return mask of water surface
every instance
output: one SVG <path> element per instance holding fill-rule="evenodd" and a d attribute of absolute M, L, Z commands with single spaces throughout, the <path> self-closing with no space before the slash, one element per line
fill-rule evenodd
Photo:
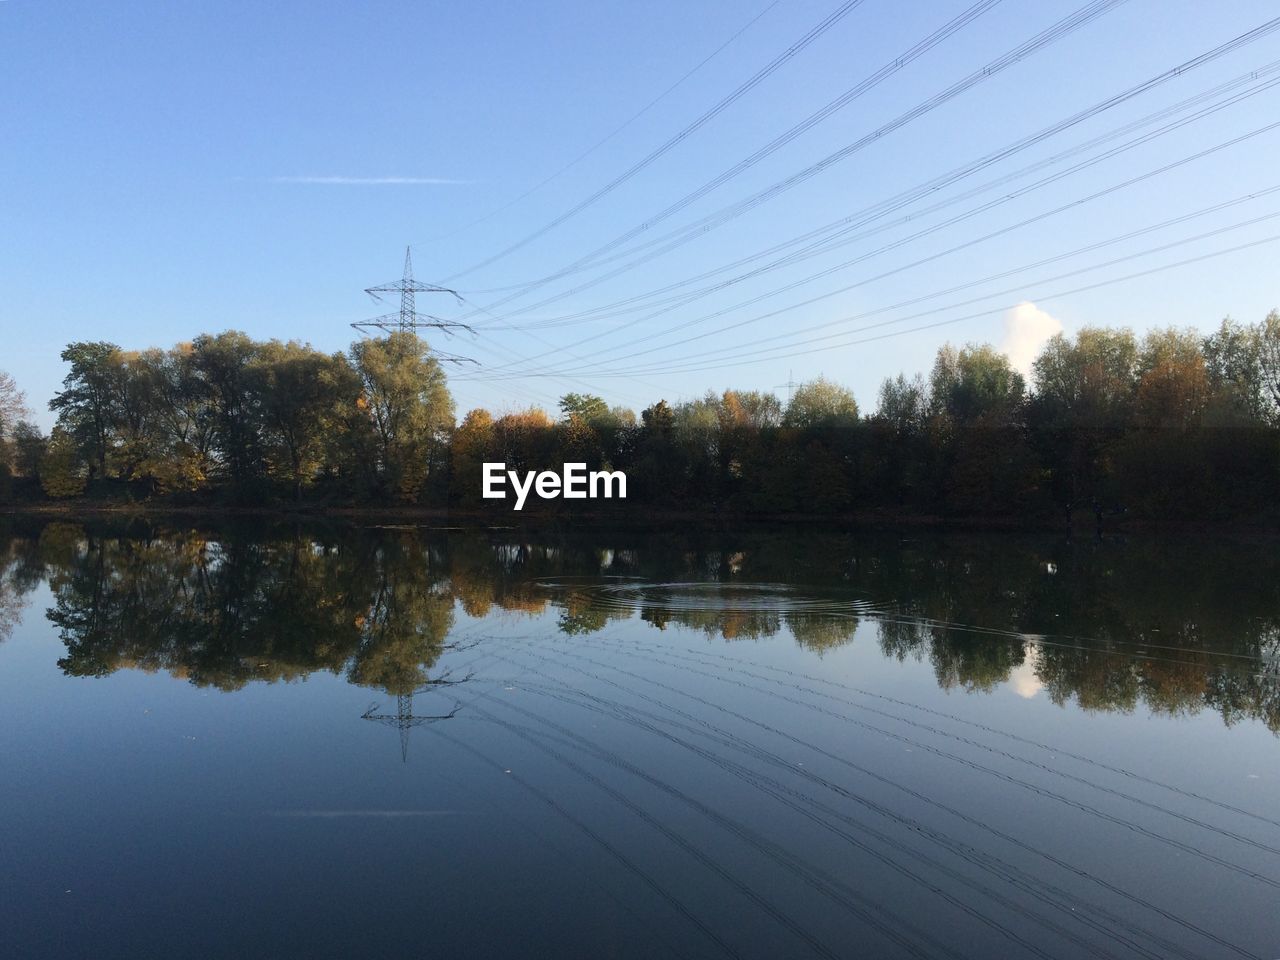
<path fill-rule="evenodd" d="M 396 528 L 251 531 L 55 524 L 0 536 L 0 925 L 4 957 L 1115 957 L 1280 957 L 1280 563 L 1273 543 L 867 534 L 807 530 L 669 534 Z"/>

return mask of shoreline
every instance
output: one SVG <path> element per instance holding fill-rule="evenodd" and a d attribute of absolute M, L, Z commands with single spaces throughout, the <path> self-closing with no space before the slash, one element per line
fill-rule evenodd
<path fill-rule="evenodd" d="M 453 527 L 457 529 L 508 529 L 532 526 L 580 524 L 624 528 L 677 529 L 691 526 L 701 529 L 731 526 L 762 527 L 827 525 L 847 529 L 890 529 L 894 528 L 1002 532 L 1086 534 L 1161 533 L 1216 533 L 1236 535 L 1280 536 L 1280 521 L 1268 517 L 1255 520 L 1155 520 L 1143 518 L 1106 517 L 1099 527 L 1092 514 L 1080 511 L 1070 524 L 1041 517 L 961 517 L 914 513 L 854 512 L 831 514 L 752 514 L 731 512 L 651 510 L 642 513 L 580 510 L 489 511 L 460 508 L 397 506 L 341 506 L 318 504 L 288 505 L 187 505 L 144 502 L 85 501 L 69 503 L 12 503 L 0 505 L 0 517 L 19 519 L 77 520 L 186 518 L 195 520 L 224 521 L 264 518 L 280 522 L 339 521 L 372 526 Z"/>

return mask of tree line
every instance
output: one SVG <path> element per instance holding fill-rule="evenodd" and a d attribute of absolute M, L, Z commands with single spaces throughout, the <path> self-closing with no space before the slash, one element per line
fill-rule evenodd
<path fill-rule="evenodd" d="M 758 514 L 996 516 L 1053 517 L 1076 509 L 1163 519 L 1275 517 L 1280 471 L 1280 311 L 1252 325 L 1225 319 L 1211 335 L 1176 329 L 1156 330 L 1139 339 L 1128 329 L 1086 328 L 1050 339 L 1034 362 L 1030 383 L 991 345 L 943 346 L 928 374 L 885 378 L 873 412 L 863 413 L 848 388 L 821 378 L 799 386 L 785 404 L 773 393 L 732 389 L 677 403 L 659 400 L 637 414 L 589 394 L 567 393 L 554 414 L 535 408 L 497 415 L 472 409 L 458 423 L 444 373 L 425 342 L 410 332 L 356 342 L 346 353 L 327 354 L 298 342 L 256 341 L 239 332 L 206 335 L 168 349 L 128 351 L 106 342 L 74 342 L 61 354 L 70 370 L 50 406 L 59 417 L 47 438 L 31 424 L 12 379 L 0 379 L 0 489 L 50 497 L 115 496 L 213 502 L 397 503 L 482 509 L 480 465 L 497 460 L 518 471 L 554 469 L 567 460 L 628 473 L 627 507 Z"/>

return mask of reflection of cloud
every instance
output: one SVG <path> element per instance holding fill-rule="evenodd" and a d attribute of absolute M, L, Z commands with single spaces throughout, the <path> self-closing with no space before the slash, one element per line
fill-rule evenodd
<path fill-rule="evenodd" d="M 1033 362 L 1043 346 L 1051 337 L 1063 330 L 1062 323 L 1056 318 L 1029 302 L 1024 301 L 1005 314 L 1005 335 L 1000 349 L 1009 359 L 1013 367 L 1029 380 Z"/>
<path fill-rule="evenodd" d="M 1006 683 L 1017 695 L 1025 699 L 1033 699 L 1045 686 L 1036 674 L 1039 657 L 1039 649 L 1033 643 L 1027 643 L 1025 647 L 1025 659 L 1023 663 L 1012 671 Z"/>
<path fill-rule="evenodd" d="M 353 809 L 355 810 L 293 810 L 271 811 L 272 816 L 304 818 L 334 818 L 357 817 L 390 818 L 452 816 L 465 814 L 470 811 L 424 809 L 382 810 L 375 809 L 367 810 Z"/>
<path fill-rule="evenodd" d="M 474 181 L 448 178 L 392 176 L 382 177 L 320 176 L 281 176 L 272 178 L 272 182 L 284 183 L 334 185 L 457 185 L 474 183 Z"/>

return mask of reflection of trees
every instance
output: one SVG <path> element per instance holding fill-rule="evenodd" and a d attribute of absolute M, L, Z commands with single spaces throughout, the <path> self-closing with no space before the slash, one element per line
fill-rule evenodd
<path fill-rule="evenodd" d="M 38 549 L 32 540 L 15 538 L 7 541 L 0 541 L 0 641 L 7 639 L 21 620 L 28 601 L 28 595 L 38 584 L 42 576 Z"/>
<path fill-rule="evenodd" d="M 1188 714 L 1211 708 L 1229 723 L 1256 717 L 1280 732 L 1280 557 L 1265 544 L 1059 542 L 1006 536 L 899 539 L 822 533 L 629 534 L 596 535 L 559 533 L 536 539 L 522 534 L 377 530 L 244 537 L 193 532 L 123 536 L 54 523 L 39 538 L 0 542 L 0 631 L 16 602 L 46 575 L 55 597 L 49 615 L 67 647 L 61 667 L 76 675 L 103 675 L 124 667 L 163 671 L 230 690 L 253 681 L 291 680 L 322 670 L 398 695 L 420 688 L 447 646 L 457 607 L 473 618 L 504 610 L 529 615 L 550 612 L 565 633 L 590 634 L 635 617 L 655 627 L 677 626 L 730 640 L 773 636 L 785 630 L 805 649 L 820 653 L 850 642 L 861 619 L 875 621 L 885 655 L 930 663 L 941 686 L 985 692 L 1009 680 L 1014 671 L 1034 680 L 1054 702 L 1092 709 Z M 797 591 L 776 596 L 752 587 L 791 583 Z M 1028 658 L 1026 637 L 1043 637 Z"/>
<path fill-rule="evenodd" d="M 720 605 L 709 603 L 705 607 L 692 609 L 666 607 L 662 598 L 650 598 L 640 603 L 641 618 L 662 630 L 673 624 L 727 640 L 748 640 L 774 636 L 782 627 L 782 614 L 778 611 L 736 608 L 730 604 Z"/>
<path fill-rule="evenodd" d="M 850 643 L 858 627 L 858 618 L 845 615 L 815 614 L 787 614 L 786 625 L 800 646 L 819 653 Z"/>
<path fill-rule="evenodd" d="M 68 653 L 59 663 L 71 675 L 104 675 L 126 667 L 165 671 L 200 684 L 232 690 L 254 680 L 292 680 L 316 671 L 347 673 L 353 681 L 397 691 L 415 687 L 438 657 L 452 621 L 452 598 L 434 591 L 431 559 L 414 551 L 375 549 L 359 540 L 323 542 L 301 537 L 262 541 L 235 539 L 211 541 L 195 534 L 172 534 L 147 540 L 84 535 L 51 546 L 50 582 L 56 601 L 48 616 L 59 628 Z"/>
<path fill-rule="evenodd" d="M 968 691 L 989 691 L 1008 680 L 1012 672 L 1025 662 L 1025 649 L 1021 638 L 971 633 L 924 621 L 902 620 L 884 620 L 879 625 L 879 636 L 882 652 L 903 661 L 909 657 L 928 658 L 932 664 L 939 686 L 944 689 L 959 687 Z"/>
<path fill-rule="evenodd" d="M 428 680 L 427 672 L 444 650 L 445 639 L 453 624 L 453 602 L 442 571 L 443 561 L 438 551 L 422 544 L 414 537 L 402 535 L 382 544 L 369 561 L 369 569 L 375 580 L 372 603 L 358 621 L 360 641 L 353 658 L 349 677 L 354 683 L 381 688 L 395 694 L 408 694 Z"/>
<path fill-rule="evenodd" d="M 1280 653 L 1280 563 L 1266 544 L 1147 542 L 1127 544 L 1050 544 L 1057 573 L 1045 572 L 1045 545 L 977 538 L 919 551 L 899 550 L 864 566 L 855 582 L 897 615 L 879 624 L 880 644 L 887 655 L 926 658 L 934 665 L 940 684 L 990 690 L 1025 660 L 1022 637 L 976 632 L 972 628 L 1043 636 L 1033 669 L 1054 703 L 1074 702 L 1086 709 L 1130 711 L 1140 706 L 1165 714 L 1188 714 L 1211 708 L 1229 723 L 1245 718 L 1260 719 L 1280 732 L 1276 661 Z"/>

